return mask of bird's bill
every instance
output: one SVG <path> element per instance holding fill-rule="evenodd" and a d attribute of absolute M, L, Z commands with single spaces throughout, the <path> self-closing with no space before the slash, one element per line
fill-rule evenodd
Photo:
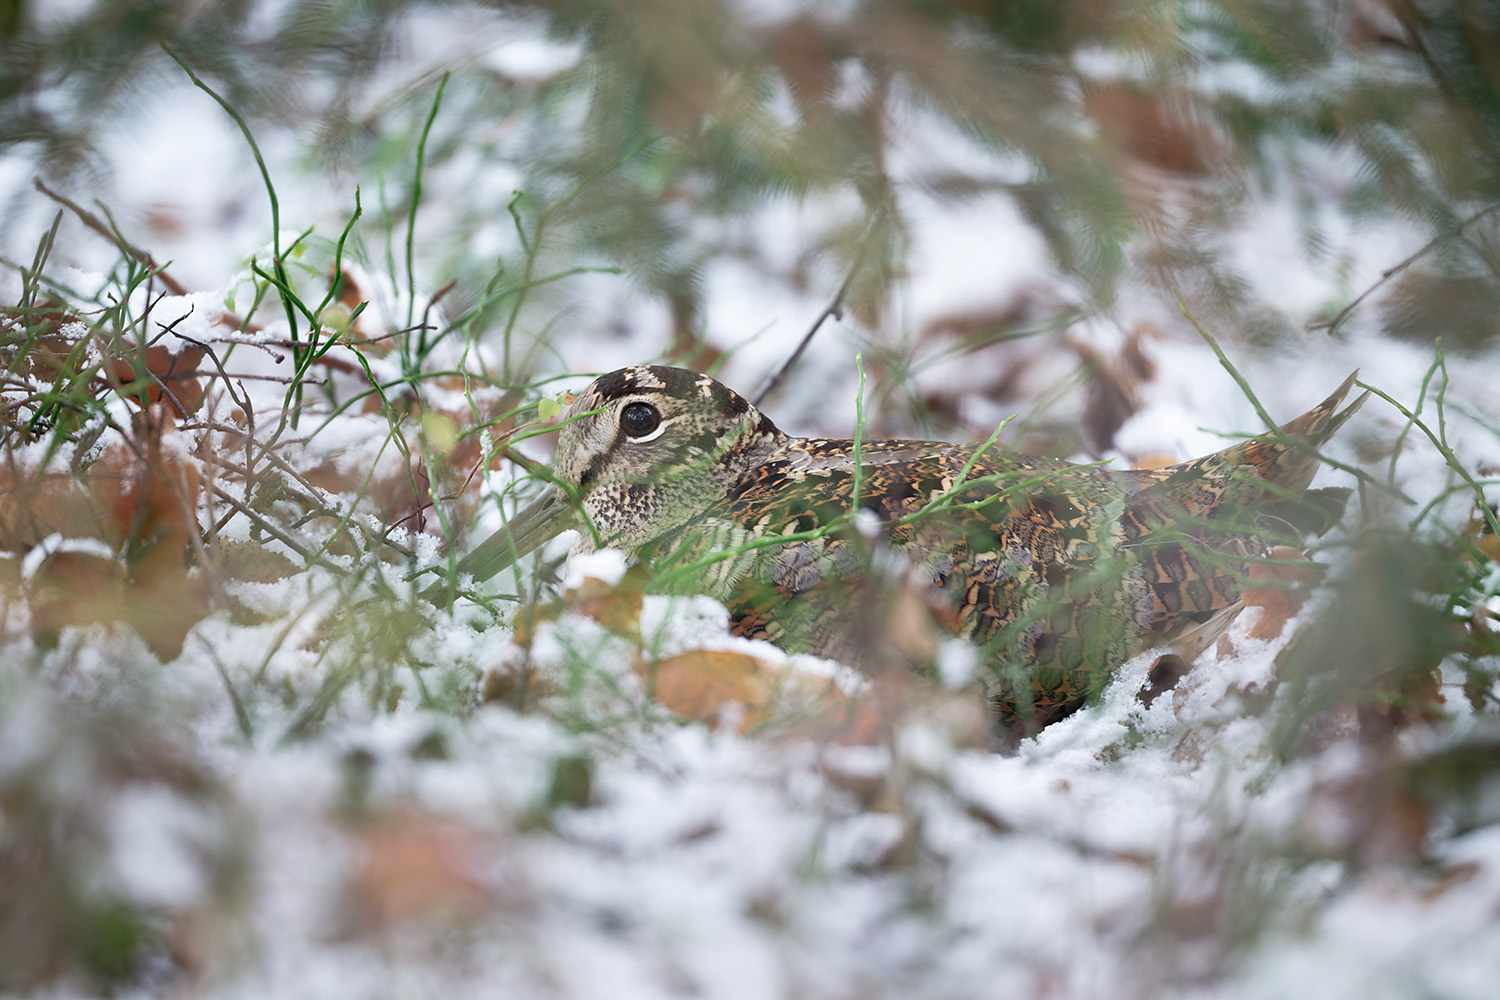
<path fill-rule="evenodd" d="M 511 517 L 501 528 L 460 560 L 457 566 L 458 576 L 470 575 L 476 583 L 487 580 L 560 533 L 580 524 L 580 516 L 573 503 L 563 491 L 554 486 L 548 488 L 544 494 Z M 444 587 L 440 584 L 429 589 L 430 594 Z"/>

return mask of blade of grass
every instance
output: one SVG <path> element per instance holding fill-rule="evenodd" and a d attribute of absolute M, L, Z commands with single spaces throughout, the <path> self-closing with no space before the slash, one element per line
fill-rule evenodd
<path fill-rule="evenodd" d="M 415 288 L 414 250 L 416 224 L 422 192 L 422 183 L 427 145 L 432 128 L 439 111 L 450 74 L 444 73 L 438 83 L 431 107 L 417 144 L 409 219 L 406 236 L 405 261 L 408 297 L 406 326 L 411 326 L 414 320 L 416 295 Z M 415 359 L 418 363 L 426 355 L 426 339 L 424 334 L 419 334 L 417 355 Z"/>
<path fill-rule="evenodd" d="M 1424 434 L 1438 451 L 1450 469 L 1454 471 L 1475 495 L 1477 503 L 1491 531 L 1500 536 L 1500 524 L 1484 495 L 1483 489 L 1458 459 L 1439 434 L 1435 433 L 1418 415 L 1382 390 L 1358 380 L 1356 385 L 1371 392 L 1391 405 Z"/>

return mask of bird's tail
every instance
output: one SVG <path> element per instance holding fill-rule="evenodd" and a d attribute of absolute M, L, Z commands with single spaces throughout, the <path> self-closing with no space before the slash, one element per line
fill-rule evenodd
<path fill-rule="evenodd" d="M 1246 440 L 1205 458 L 1186 463 L 1188 467 L 1214 459 L 1232 468 L 1249 468 L 1281 495 L 1299 496 L 1306 491 L 1321 463 L 1318 451 L 1369 398 L 1368 390 L 1342 410 L 1338 410 L 1358 377 L 1357 369 L 1326 399 L 1304 414 L 1282 425 L 1276 433 Z"/>

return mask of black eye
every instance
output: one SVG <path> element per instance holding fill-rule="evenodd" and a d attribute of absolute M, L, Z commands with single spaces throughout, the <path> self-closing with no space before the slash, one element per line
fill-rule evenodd
<path fill-rule="evenodd" d="M 639 438 L 650 434 L 658 428 L 661 422 L 660 412 L 653 406 L 642 402 L 628 404 L 623 410 L 621 416 L 622 425 L 627 435 L 634 438 Z"/>

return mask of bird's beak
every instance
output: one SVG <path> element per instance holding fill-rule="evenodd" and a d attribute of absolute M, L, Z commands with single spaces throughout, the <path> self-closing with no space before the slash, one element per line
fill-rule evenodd
<path fill-rule="evenodd" d="M 456 570 L 458 576 L 470 575 L 476 583 L 487 580 L 560 533 L 581 524 L 581 518 L 572 500 L 559 487 L 551 486 L 537 499 L 514 515 L 498 530 L 459 561 Z M 435 603 L 447 604 L 452 593 L 447 580 L 433 585 L 423 592 L 423 597 Z"/>

